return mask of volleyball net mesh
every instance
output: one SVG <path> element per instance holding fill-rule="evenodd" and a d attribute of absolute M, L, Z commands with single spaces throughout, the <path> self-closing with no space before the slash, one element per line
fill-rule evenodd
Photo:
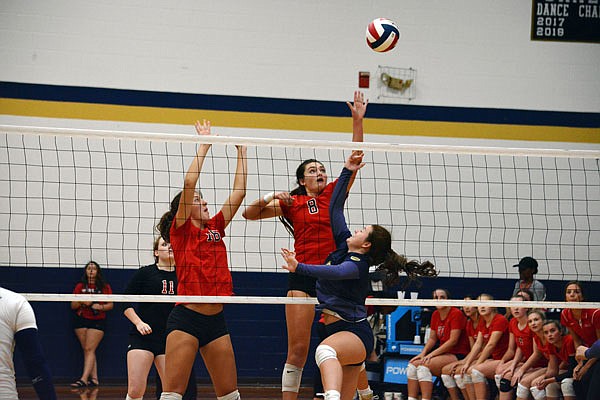
<path fill-rule="evenodd" d="M 288 191 L 296 187 L 295 170 L 304 159 L 315 158 L 323 163 L 331 180 L 336 178 L 352 148 L 364 149 L 366 166 L 359 172 L 346 204 L 347 221 L 351 230 L 370 224 L 380 224 L 392 231 L 393 249 L 411 259 L 432 260 L 442 277 L 515 279 L 514 264 L 525 255 L 533 255 L 541 265 L 536 279 L 600 281 L 600 152 L 555 150 L 459 147 L 315 141 L 158 134 L 0 126 L 0 263 L 1 267 L 80 268 L 91 258 L 106 268 L 134 269 L 153 262 L 152 243 L 156 236 L 155 225 L 183 184 L 184 175 L 200 143 L 213 142 L 198 183 L 213 216 L 231 192 L 236 164 L 236 144 L 248 145 L 248 192 L 242 208 L 269 191 Z M 246 221 L 239 211 L 227 229 L 226 244 L 232 272 L 281 272 L 280 247 L 293 247 L 293 240 L 278 219 Z"/>

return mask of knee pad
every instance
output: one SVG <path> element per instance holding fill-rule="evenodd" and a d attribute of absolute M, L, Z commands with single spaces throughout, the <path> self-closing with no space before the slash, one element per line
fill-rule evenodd
<path fill-rule="evenodd" d="M 511 384 L 511 381 L 507 379 L 503 378 L 501 380 L 500 378 L 499 391 L 505 393 L 511 392 L 514 388 Z"/>
<path fill-rule="evenodd" d="M 501 378 L 502 380 L 501 375 L 497 374 L 494 375 L 494 380 L 497 388 L 499 388 L 500 386 L 501 380 Z"/>
<path fill-rule="evenodd" d="M 130 396 L 128 393 L 126 396 L 126 400 L 143 400 L 143 397 L 135 398 L 130 397 Z"/>
<path fill-rule="evenodd" d="M 298 393 L 300 387 L 303 369 L 298 367 L 291 364 L 286 363 L 283 370 L 282 377 L 282 392 L 293 392 Z"/>
<path fill-rule="evenodd" d="M 236 390 L 224 396 L 217 397 L 217 400 L 240 400 L 241 398 L 238 390 Z"/>
<path fill-rule="evenodd" d="M 529 389 L 534 400 L 538 400 L 545 399 L 546 395 L 546 390 L 544 389 L 541 390 L 534 386 Z"/>
<path fill-rule="evenodd" d="M 330 346 L 321 344 L 322 345 L 317 346 L 315 353 L 315 357 L 316 363 L 318 367 L 325 361 L 331 359 L 337 359 L 337 353 L 335 349 Z"/>
<path fill-rule="evenodd" d="M 555 398 L 561 398 L 561 388 L 559 383 L 554 382 L 549 384 L 548 384 L 545 389 L 547 398 L 548 397 Z"/>
<path fill-rule="evenodd" d="M 182 395 L 174 392 L 162 392 L 161 395 L 160 400 L 182 400 Z"/>
<path fill-rule="evenodd" d="M 472 378 L 470 374 L 465 374 L 463 377 L 463 383 L 466 385 L 472 384 Z"/>
<path fill-rule="evenodd" d="M 485 375 L 478 370 L 476 369 L 472 369 L 471 372 L 471 378 L 473 383 L 482 383 L 486 382 L 486 378 Z"/>
<path fill-rule="evenodd" d="M 327 400 L 340 400 L 341 398 L 340 392 L 339 392 L 335 390 L 329 390 L 324 393 L 324 399 Z"/>
<path fill-rule="evenodd" d="M 576 395 L 573 385 L 574 382 L 572 378 L 565 378 L 567 379 L 563 379 L 560 386 L 561 386 L 561 390 L 564 397 L 575 397 Z"/>
<path fill-rule="evenodd" d="M 443 383 L 446 388 L 453 388 L 457 387 L 457 386 L 456 382 L 452 376 L 444 374 L 442 374 L 441 377 Z"/>
<path fill-rule="evenodd" d="M 466 383 L 464 379 L 467 376 L 458 374 L 453 376 L 457 386 L 462 390 L 466 388 Z"/>
<path fill-rule="evenodd" d="M 525 399 L 529 398 L 530 391 L 529 388 L 526 387 L 520 383 L 518 383 L 516 393 L 518 398 L 525 398 Z"/>
<path fill-rule="evenodd" d="M 411 363 L 410 362 L 407 366 L 406 371 L 407 378 L 413 380 L 418 380 L 418 378 L 417 367 L 415 366 Z"/>
<path fill-rule="evenodd" d="M 416 369 L 418 380 L 420 382 L 433 382 L 433 379 L 432 374 L 429 368 L 425 366 L 421 365 Z"/>

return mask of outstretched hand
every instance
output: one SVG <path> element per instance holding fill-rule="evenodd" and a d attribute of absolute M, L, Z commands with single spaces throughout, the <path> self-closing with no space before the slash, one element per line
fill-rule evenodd
<path fill-rule="evenodd" d="M 205 119 L 204 118 L 202 122 L 201 123 L 198 119 L 195 124 L 196 132 L 200 135 L 211 135 L 211 122 Z"/>
<path fill-rule="evenodd" d="M 347 160 L 345 164 L 345 168 L 351 171 L 356 171 L 362 168 L 365 164 L 363 161 L 364 154 L 363 151 L 359 150 L 353 150 L 352 153 Z"/>
<path fill-rule="evenodd" d="M 298 262 L 295 257 L 296 253 L 285 248 L 281 248 L 281 254 L 283 258 L 286 262 L 287 264 L 282 266 L 282 268 L 289 271 L 290 272 L 295 272 L 298 264 Z"/>
<path fill-rule="evenodd" d="M 351 111 L 353 119 L 362 119 L 366 112 L 368 101 L 364 99 L 364 94 L 360 91 L 354 91 L 354 99 L 353 103 L 347 102 L 346 103 Z"/>

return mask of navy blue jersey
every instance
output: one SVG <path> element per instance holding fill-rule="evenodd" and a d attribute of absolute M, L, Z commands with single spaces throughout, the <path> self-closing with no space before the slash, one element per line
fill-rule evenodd
<path fill-rule="evenodd" d="M 344 206 L 347 195 L 347 188 L 353 172 L 344 167 L 334 190 L 330 204 L 330 220 L 337 249 L 328 255 L 325 265 L 310 265 L 299 263 L 296 272 L 317 278 L 317 297 L 319 301 L 318 309 L 327 309 L 335 312 L 345 320 L 351 322 L 356 322 L 367 318 L 367 312 L 364 304 L 370 288 L 369 279 L 369 261 L 366 255 L 359 253 L 349 252 L 346 241 L 351 235 L 344 216 Z"/>
<path fill-rule="evenodd" d="M 155 263 L 141 268 L 133 275 L 126 289 L 126 294 L 147 295 L 176 295 L 177 283 L 176 272 L 160 270 Z M 166 324 L 169 314 L 173 307 L 174 303 L 156 303 L 140 302 L 136 311 L 141 320 L 151 326 L 153 333 L 159 334 L 163 334 L 166 328 Z M 123 311 L 133 306 L 126 302 L 123 306 Z M 131 333 L 138 334 L 137 328 L 133 325 Z"/>

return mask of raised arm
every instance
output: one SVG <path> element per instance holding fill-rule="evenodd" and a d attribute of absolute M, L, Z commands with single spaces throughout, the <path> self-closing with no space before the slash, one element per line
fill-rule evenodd
<path fill-rule="evenodd" d="M 246 146 L 236 146 L 238 151 L 236 172 L 235 175 L 233 187 L 231 194 L 223 205 L 221 210 L 223 214 L 226 227 L 230 223 L 246 195 L 247 177 L 247 150 Z"/>
<path fill-rule="evenodd" d="M 365 165 L 362 161 L 363 157 L 362 151 L 354 150 L 346 162 L 333 191 L 329 207 L 330 220 L 333 234 L 337 248 L 344 244 L 350 233 L 347 226 L 344 214 L 344 206 L 347 196 L 347 190 L 351 177 L 361 168 Z"/>
<path fill-rule="evenodd" d="M 183 225 L 190 215 L 196 193 L 196 186 L 207 153 L 211 146 L 210 144 L 201 144 L 198 149 L 197 153 L 189 167 L 184 179 L 184 185 L 177 213 L 175 217 L 176 221 L 174 226 L 178 227 Z M 209 135 L 211 126 L 210 121 L 204 120 L 201 124 L 199 121 L 196 122 L 195 127 L 198 134 L 202 136 Z"/>
<path fill-rule="evenodd" d="M 346 103 L 351 111 L 353 122 L 353 133 L 352 142 L 364 142 L 363 133 L 363 121 L 366 111 L 368 103 L 368 100 L 365 100 L 364 95 L 361 91 L 354 91 L 354 99 L 353 103 L 348 102 Z M 354 172 L 351 177 L 350 181 L 347 187 L 347 194 L 355 181 L 356 172 Z"/>

